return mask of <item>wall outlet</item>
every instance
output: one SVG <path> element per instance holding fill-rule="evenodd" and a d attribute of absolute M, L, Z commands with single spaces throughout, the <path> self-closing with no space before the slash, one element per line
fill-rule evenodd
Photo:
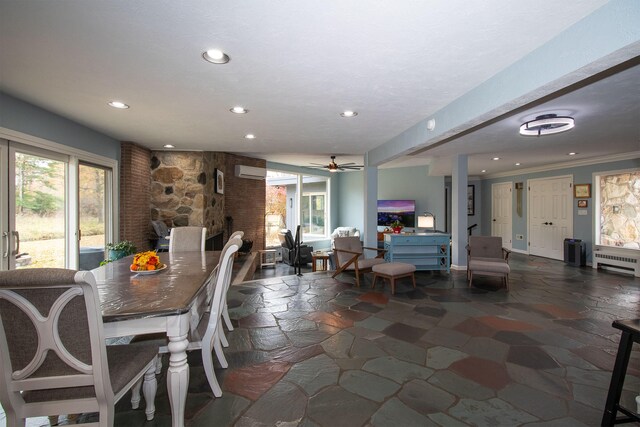
<path fill-rule="evenodd" d="M 516 234 L 516 240 L 523 240 L 524 238 L 522 234 Z"/>

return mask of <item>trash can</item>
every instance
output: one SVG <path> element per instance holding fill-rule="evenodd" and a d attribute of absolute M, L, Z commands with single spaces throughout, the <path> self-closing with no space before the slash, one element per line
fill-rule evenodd
<path fill-rule="evenodd" d="M 564 262 L 570 265 L 575 266 L 586 266 L 586 244 L 582 240 L 578 239 L 574 239 L 566 238 L 564 241 Z"/>

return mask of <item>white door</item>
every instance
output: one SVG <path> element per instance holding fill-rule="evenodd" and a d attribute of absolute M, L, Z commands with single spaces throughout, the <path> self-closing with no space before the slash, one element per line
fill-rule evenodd
<path fill-rule="evenodd" d="M 492 221 L 491 236 L 501 236 L 503 247 L 508 249 L 512 249 L 512 182 L 492 184 Z"/>
<path fill-rule="evenodd" d="M 564 239 L 572 237 L 573 232 L 572 193 L 572 176 L 528 180 L 528 221 L 529 253 L 533 255 L 562 260 Z"/>

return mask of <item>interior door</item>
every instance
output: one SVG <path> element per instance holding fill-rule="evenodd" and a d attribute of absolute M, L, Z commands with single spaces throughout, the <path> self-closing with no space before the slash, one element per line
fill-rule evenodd
<path fill-rule="evenodd" d="M 512 182 L 492 184 L 492 223 L 491 236 L 501 236 L 503 247 L 508 249 L 512 249 Z"/>
<path fill-rule="evenodd" d="M 2 241 L 3 269 L 56 267 L 61 268 L 67 267 L 67 241 L 66 212 L 68 156 L 60 155 L 17 143 L 4 141 L 2 151 L 2 170 L 7 171 L 0 180 L 0 193 L 8 196 L 2 207 Z"/>
<path fill-rule="evenodd" d="M 529 180 L 528 187 L 529 249 L 531 255 L 539 256 L 561 260 L 564 258 L 563 253 L 564 239 L 572 237 L 573 232 L 572 193 L 572 176 Z"/>

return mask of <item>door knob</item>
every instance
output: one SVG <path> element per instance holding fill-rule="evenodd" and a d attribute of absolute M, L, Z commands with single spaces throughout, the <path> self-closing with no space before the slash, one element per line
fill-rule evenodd
<path fill-rule="evenodd" d="M 494 222 L 496 222 L 496 219 L 491 220 Z"/>
<path fill-rule="evenodd" d="M 552 221 L 551 223 L 550 221 L 548 225 L 553 225 Z"/>
<path fill-rule="evenodd" d="M 549 223 L 547 222 L 542 223 L 545 225 L 549 225 Z"/>

